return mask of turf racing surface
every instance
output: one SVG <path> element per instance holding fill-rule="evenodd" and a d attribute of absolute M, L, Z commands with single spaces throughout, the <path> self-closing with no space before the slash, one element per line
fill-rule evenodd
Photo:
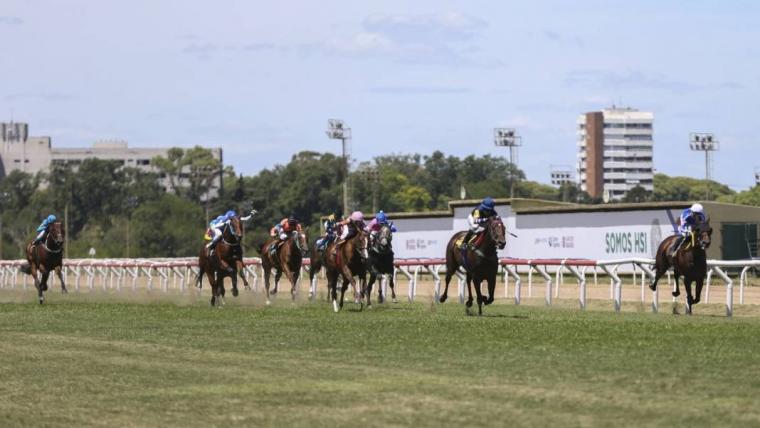
<path fill-rule="evenodd" d="M 744 426 L 760 424 L 760 318 L 729 319 L 713 316 L 598 312 L 498 304 L 487 307 L 484 317 L 466 317 L 461 304 L 386 304 L 356 313 L 348 303 L 344 311 L 335 315 L 326 303 L 292 305 L 283 301 L 270 308 L 228 305 L 223 309 L 210 309 L 204 301 L 188 305 L 55 301 L 43 306 L 33 303 L 0 303 L 0 426 L 410 426 L 549 426 L 674 426 Z"/>

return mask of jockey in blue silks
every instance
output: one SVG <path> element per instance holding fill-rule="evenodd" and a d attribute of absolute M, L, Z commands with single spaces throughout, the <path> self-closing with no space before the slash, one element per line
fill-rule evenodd
<path fill-rule="evenodd" d="M 668 254 L 672 257 L 676 253 L 691 234 L 694 228 L 700 223 L 704 222 L 706 219 L 703 206 L 699 203 L 695 203 L 689 208 L 683 210 L 680 216 L 680 223 L 678 228 L 679 236 L 670 247 Z"/>
<path fill-rule="evenodd" d="M 210 254 L 212 253 L 215 245 L 222 236 L 224 227 L 228 224 L 231 219 L 238 216 L 236 212 L 232 210 L 230 210 L 225 213 L 217 217 L 209 223 L 209 229 L 213 234 L 212 240 L 205 246 L 211 250 Z M 256 210 L 252 210 L 248 216 L 240 217 L 240 220 L 245 221 L 249 220 L 256 214 Z"/>
<path fill-rule="evenodd" d="M 57 221 L 57 217 L 51 213 L 48 217 L 46 217 L 36 230 L 38 234 L 34 240 L 32 245 L 36 245 L 40 243 L 45 239 L 48 232 L 49 226 Z"/>
<path fill-rule="evenodd" d="M 324 222 L 323 224 L 325 232 L 324 236 L 318 239 L 316 243 L 317 249 L 320 251 L 324 251 L 327 246 L 334 240 L 337 235 L 336 225 L 337 227 L 336 218 L 334 214 L 330 214 Z"/>
<path fill-rule="evenodd" d="M 369 233 L 371 242 L 373 242 L 376 235 L 381 230 L 382 226 L 386 225 L 390 227 L 391 232 L 397 232 L 397 228 L 393 223 L 388 221 L 385 213 L 381 209 L 365 228 L 365 231 Z"/>

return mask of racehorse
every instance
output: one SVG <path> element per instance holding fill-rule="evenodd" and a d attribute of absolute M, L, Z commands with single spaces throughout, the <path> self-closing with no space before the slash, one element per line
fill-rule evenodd
<path fill-rule="evenodd" d="M 383 292 L 381 282 L 384 275 L 388 275 L 389 281 L 389 285 L 391 289 L 393 302 L 397 303 L 393 273 L 394 273 L 394 255 L 392 247 L 392 231 L 389 225 L 383 224 L 375 237 L 373 242 L 369 249 L 368 260 L 369 280 L 366 291 L 368 308 L 371 304 L 371 295 L 372 287 L 379 276 L 381 280 L 378 284 L 378 299 L 380 303 L 384 302 L 385 296 L 381 293 Z"/>
<path fill-rule="evenodd" d="M 336 241 L 329 245 L 325 251 L 324 262 L 328 285 L 328 293 L 332 300 L 334 312 L 338 312 L 343 306 L 344 294 L 350 282 L 354 290 L 354 302 L 360 305 L 360 311 L 363 307 L 362 292 L 364 279 L 366 275 L 366 262 L 368 257 L 367 244 L 368 236 L 364 230 L 359 230 L 354 236 L 344 241 L 339 247 Z M 340 301 L 337 300 L 337 281 L 342 278 L 342 283 Z M 357 285 L 356 277 L 360 277 L 360 284 Z"/>
<path fill-rule="evenodd" d="M 327 252 L 327 248 L 320 250 L 316 241 L 315 241 L 310 251 L 309 273 L 310 293 L 309 298 L 311 299 L 315 297 L 316 293 L 316 287 L 315 278 L 324 265 L 325 257 L 325 253 Z M 330 299 L 330 295 L 328 292 L 327 298 L 328 302 Z"/>
<path fill-rule="evenodd" d="M 242 254 L 241 244 L 242 232 L 241 223 L 239 217 L 234 217 L 224 226 L 221 239 L 214 245 L 214 255 L 209 257 L 209 249 L 204 245 L 201 249 L 199 257 L 199 275 L 196 281 L 199 288 L 202 284 L 202 275 L 205 273 L 212 288 L 211 306 L 217 303 L 224 304 L 224 277 L 230 277 L 232 282 L 232 290 L 233 296 L 238 296 L 237 277 L 238 265 L 242 266 L 242 261 L 236 255 Z"/>
<path fill-rule="evenodd" d="M 66 287 L 62 272 L 63 250 L 64 242 L 64 234 L 61 222 L 55 222 L 50 224 L 46 239 L 39 244 L 35 245 L 31 243 L 26 247 L 26 251 L 27 264 L 20 268 L 21 271 L 32 276 L 38 293 L 38 299 L 40 304 L 44 304 L 44 299 L 43 292 L 48 289 L 47 281 L 51 271 L 54 270 L 61 283 L 62 293 L 67 293 Z M 38 277 L 38 272 L 41 273 L 41 278 Z"/>
<path fill-rule="evenodd" d="M 245 276 L 245 267 L 243 259 L 243 245 L 233 246 L 233 254 L 235 259 L 235 263 L 239 278 L 243 281 L 245 289 L 249 291 L 251 290 L 250 284 Z M 202 287 L 202 282 L 203 276 L 206 272 L 205 268 L 209 265 L 205 261 L 205 267 L 199 258 L 199 272 L 196 278 L 196 285 L 200 290 Z M 235 298 L 238 294 L 238 289 L 233 286 L 232 293 Z M 201 251 L 201 257 L 204 252 L 205 246 Z"/>
<path fill-rule="evenodd" d="M 662 241 L 658 248 L 655 261 L 655 277 L 649 286 L 651 290 L 655 292 L 659 279 L 667 272 L 669 268 L 673 266 L 675 281 L 675 286 L 672 294 L 675 298 L 680 295 L 679 282 L 679 275 L 684 275 L 684 284 L 687 295 L 686 313 L 691 315 L 692 305 L 700 302 L 702 289 L 707 272 L 706 255 L 705 251 L 711 243 L 712 228 L 709 224 L 709 218 L 697 224 L 691 234 L 685 239 L 689 240 L 682 244 L 681 248 L 672 256 L 668 255 L 668 250 L 679 235 L 671 236 Z M 696 282 L 696 297 L 692 293 L 692 282 Z"/>
<path fill-rule="evenodd" d="M 281 277 L 284 274 L 291 284 L 291 296 L 294 301 L 296 296 L 297 282 L 299 278 L 303 259 L 308 253 L 308 244 L 306 234 L 295 230 L 290 233 L 289 239 L 278 245 L 274 255 L 270 254 L 269 248 L 278 238 L 274 237 L 265 242 L 260 248 L 260 252 L 266 292 L 267 305 L 271 304 L 270 299 L 270 294 L 277 294 L 278 288 L 278 284 Z M 276 270 L 274 281 L 275 285 L 271 293 L 270 292 L 270 277 L 272 269 Z"/>
<path fill-rule="evenodd" d="M 467 232 L 463 231 L 454 234 L 447 245 L 446 256 L 445 290 L 438 300 L 442 303 L 446 301 L 449 284 L 452 277 L 460 267 L 466 271 L 466 279 L 468 290 L 468 299 L 466 303 L 466 311 L 469 315 L 473 300 L 471 286 L 474 282 L 478 303 L 478 313 L 482 316 L 482 304 L 488 305 L 494 302 L 495 288 L 498 269 L 498 260 L 497 249 L 503 249 L 506 244 L 506 229 L 500 217 L 494 216 L 487 220 L 484 231 L 479 238 L 482 242 L 477 249 L 459 249 L 458 244 L 464 237 Z M 489 295 L 487 299 L 482 295 L 480 285 L 484 279 L 487 283 Z"/>

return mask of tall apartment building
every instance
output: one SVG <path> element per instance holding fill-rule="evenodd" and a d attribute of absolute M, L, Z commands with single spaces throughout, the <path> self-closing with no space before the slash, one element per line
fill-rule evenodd
<path fill-rule="evenodd" d="M 93 158 L 118 162 L 119 166 L 134 167 L 149 172 L 157 172 L 152 164 L 152 159 L 157 156 L 166 156 L 169 148 L 132 148 L 124 141 L 103 141 L 95 142 L 92 147 L 80 148 L 52 148 L 50 137 L 29 137 L 28 132 L 28 124 L 15 122 L 0 123 L 0 179 L 16 169 L 31 174 L 49 170 L 51 165 L 72 165 L 75 169 L 84 159 Z M 217 195 L 222 185 L 222 176 L 220 171 L 219 178 L 213 182 L 210 197 Z M 211 148 L 211 152 L 214 157 L 222 161 L 222 148 Z M 165 188 L 169 186 L 168 178 L 162 176 L 161 183 Z"/>
<path fill-rule="evenodd" d="M 618 200 L 624 197 L 627 192 L 636 186 L 640 186 L 649 191 L 653 191 L 653 113 L 640 111 L 630 108 L 618 108 L 614 107 L 596 112 L 590 112 L 579 116 L 577 122 L 578 147 L 577 160 L 577 171 L 581 189 L 593 197 L 601 197 L 607 200 Z"/>

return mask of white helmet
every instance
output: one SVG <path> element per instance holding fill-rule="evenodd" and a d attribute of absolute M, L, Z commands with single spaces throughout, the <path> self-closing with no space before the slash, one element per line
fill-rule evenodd
<path fill-rule="evenodd" d="M 698 203 L 696 203 L 691 206 L 691 211 L 697 213 L 703 213 L 704 210 L 702 205 Z"/>

